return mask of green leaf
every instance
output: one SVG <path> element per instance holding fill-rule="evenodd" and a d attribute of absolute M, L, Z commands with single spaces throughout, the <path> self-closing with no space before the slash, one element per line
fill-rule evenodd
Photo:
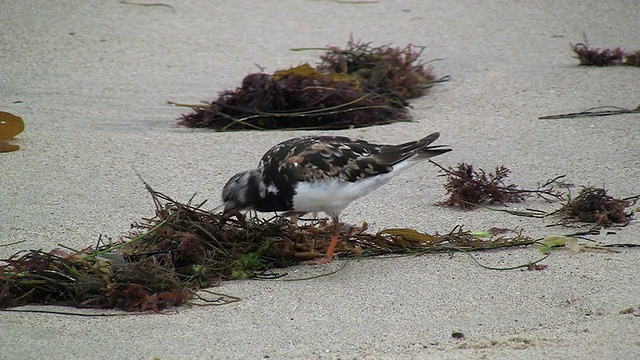
<path fill-rule="evenodd" d="M 237 269 L 232 272 L 231 277 L 233 279 L 245 279 L 249 277 L 248 273 L 246 272 L 242 269 Z"/>
<path fill-rule="evenodd" d="M 491 233 L 487 231 L 474 231 L 469 234 L 472 236 L 478 238 L 489 238 L 491 235 Z"/>
<path fill-rule="evenodd" d="M 254 269 L 258 269 L 262 267 L 262 263 L 261 263 L 260 259 L 264 253 L 268 250 L 269 246 L 269 242 L 265 241 L 257 250 L 246 255 L 238 259 L 238 262 L 243 269 L 253 270 Z"/>
<path fill-rule="evenodd" d="M 193 272 L 197 275 L 204 275 L 206 272 L 207 268 L 204 266 L 196 264 L 195 263 L 192 267 Z"/>
<path fill-rule="evenodd" d="M 577 238 L 569 237 L 561 235 L 550 235 L 544 239 L 541 243 L 540 252 L 544 253 L 548 253 L 552 248 L 562 246 L 567 246 L 573 249 L 571 246 L 574 244 L 577 244 Z"/>

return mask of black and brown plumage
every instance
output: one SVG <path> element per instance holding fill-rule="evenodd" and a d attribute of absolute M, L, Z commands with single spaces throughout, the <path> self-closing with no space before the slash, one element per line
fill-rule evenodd
<path fill-rule="evenodd" d="M 339 215 L 352 201 L 366 195 L 384 184 L 404 170 L 428 158 L 451 151 L 442 145 L 430 146 L 439 136 L 439 133 L 433 133 L 419 140 L 396 145 L 385 145 L 373 144 L 363 140 L 356 140 L 345 137 L 319 136 L 310 136 L 291 139 L 276 145 L 264 154 L 257 169 L 243 171 L 233 176 L 225 185 L 222 194 L 224 205 L 224 214 L 229 214 L 245 209 L 253 209 L 264 212 L 273 211 L 281 211 L 302 213 L 313 212 L 324 212 L 331 217 L 334 224 L 334 231 L 326 256 L 316 263 L 327 263 L 331 261 L 340 232 Z"/>

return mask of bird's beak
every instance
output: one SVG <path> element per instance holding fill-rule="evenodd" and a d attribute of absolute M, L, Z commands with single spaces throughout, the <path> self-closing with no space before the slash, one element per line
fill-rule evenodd
<path fill-rule="evenodd" d="M 240 213 L 241 208 L 236 204 L 232 202 L 226 202 L 225 205 L 224 210 L 221 217 L 220 224 L 224 224 L 227 220 L 234 216 L 235 216 L 240 223 L 241 224 L 246 227 L 246 223 L 245 216 Z"/>
<path fill-rule="evenodd" d="M 223 212 L 223 216 L 230 213 L 237 212 L 239 209 L 238 205 L 234 202 L 233 201 L 229 201 L 225 203 L 225 204 Z"/>

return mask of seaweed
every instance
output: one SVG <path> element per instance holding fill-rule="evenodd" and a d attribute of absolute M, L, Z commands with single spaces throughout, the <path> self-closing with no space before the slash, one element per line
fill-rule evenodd
<path fill-rule="evenodd" d="M 494 173 L 487 173 L 484 169 L 475 170 L 471 164 L 464 163 L 458 163 L 455 169 L 451 167 L 445 168 L 430 160 L 433 164 L 437 166 L 442 174 L 447 180 L 444 187 L 449 196 L 447 200 L 438 203 L 438 205 L 455 206 L 465 209 L 470 209 L 485 203 L 491 204 L 498 203 L 502 204 L 523 202 L 527 197 L 533 194 L 547 200 L 551 198 L 560 199 L 564 195 L 556 189 L 556 185 L 569 186 L 559 181 L 565 176 L 559 176 L 550 180 L 535 190 L 520 189 L 516 184 L 506 184 L 506 180 L 509 175 L 510 171 L 505 165 L 496 166 Z"/>
<path fill-rule="evenodd" d="M 201 104 L 189 105 L 170 102 L 171 104 L 191 107 L 195 112 L 181 116 L 178 124 L 194 128 L 210 128 L 220 131 L 228 130 L 319 129 L 341 129 L 377 125 L 410 120 L 407 100 L 423 95 L 435 83 L 448 80 L 446 78 L 436 79 L 431 68 L 420 62 L 419 58 L 424 49 L 409 45 L 403 48 L 396 48 L 389 46 L 373 47 L 368 43 L 350 41 L 346 49 L 335 47 L 321 48 L 327 52 L 321 56 L 320 64 L 315 68 L 306 63 L 270 74 L 262 73 L 253 73 L 246 76 L 238 88 L 221 92 L 216 100 Z M 309 48 L 292 50 L 318 50 Z"/>
<path fill-rule="evenodd" d="M 179 124 L 191 127 L 208 127 L 219 131 L 228 130 L 269 130 L 286 128 L 291 129 L 338 129 L 367 126 L 409 120 L 409 114 L 405 109 L 394 104 L 386 97 L 363 91 L 356 80 L 337 74 L 327 74 L 314 69 L 308 63 L 297 67 L 277 72 L 272 75 L 258 73 L 245 76 L 242 86 L 233 91 L 228 90 L 221 93 L 219 98 L 208 105 L 197 108 L 195 113 L 182 116 Z"/>
<path fill-rule="evenodd" d="M 62 246 L 46 252 L 42 250 L 22 250 L 0 262 L 0 309 L 29 304 L 53 304 L 77 307 L 160 312 L 167 308 L 188 304 L 222 305 L 241 300 L 234 296 L 203 290 L 229 280 L 254 278 L 271 279 L 285 276 L 287 267 L 321 256 L 329 245 L 333 226 L 322 219 L 298 223 L 280 215 L 262 219 L 252 212 L 245 216 L 238 214 L 230 218 L 217 212 L 202 210 L 204 204 L 180 203 L 146 185 L 156 208 L 155 216 L 131 224 L 129 234 L 116 241 L 101 236 L 95 245 L 79 250 Z M 446 234 L 430 234 L 407 228 L 392 228 L 373 233 L 367 233 L 368 225 L 364 223 L 344 231 L 335 252 L 342 258 L 361 257 L 395 254 L 419 254 L 456 251 L 469 252 L 535 244 L 537 240 L 522 235 L 522 230 L 495 228 L 484 231 L 465 231 L 458 226 Z M 457 195 L 443 204 L 465 208 L 485 202 L 521 201 L 532 193 L 544 198 L 559 198 L 564 196 L 554 188 L 566 185 L 559 176 L 546 182 L 536 190 L 525 190 L 504 182 L 510 172 L 503 166 L 497 166 L 495 173 L 487 173 L 481 169 L 476 172 L 471 165 L 461 163 L 457 169 L 442 169 L 451 180 L 449 186 Z M 627 225 L 633 214 L 625 209 L 637 202 L 640 195 L 624 199 L 616 199 L 607 194 L 605 188 L 583 188 L 575 199 L 569 196 L 566 204 L 558 211 L 543 215 L 562 214 L 564 225 L 570 220 L 595 223 L 601 227 L 616 224 Z M 565 245 L 577 250 L 588 248 L 605 248 L 577 244 L 571 237 L 579 234 L 547 237 L 542 243 L 546 256 L 552 247 Z M 479 264 L 483 268 L 498 270 L 525 268 L 529 270 L 545 270 L 540 260 L 509 268 L 495 268 Z M 202 297 L 202 291 L 218 295 L 213 300 Z M 637 246 L 632 243 L 607 246 Z"/>
<path fill-rule="evenodd" d="M 589 47 L 588 42 L 572 45 L 572 49 L 580 62 L 580 65 L 587 66 L 597 66 L 604 67 L 602 66 L 620 65 L 624 64 L 624 52 L 621 48 L 609 49 L 609 48 L 602 50 L 597 48 L 595 49 Z"/>
<path fill-rule="evenodd" d="M 576 113 L 571 113 L 561 114 L 542 116 L 537 119 L 543 120 L 558 119 L 562 119 L 584 117 L 596 117 L 616 115 L 627 114 L 640 113 L 640 105 L 634 109 L 630 109 L 612 106 L 601 106 L 592 108 Z"/>
<path fill-rule="evenodd" d="M 388 45 L 372 48 L 371 43 L 357 42 L 350 40 L 346 49 L 335 47 L 330 47 L 325 54 L 321 56 L 321 62 L 317 69 L 326 70 L 340 74 L 346 74 L 357 79 L 367 91 L 374 93 L 393 97 L 404 103 L 409 99 L 420 97 L 437 82 L 431 67 L 422 63 L 419 59 L 425 47 L 416 47 L 410 44 L 403 48 L 399 48 Z"/>
<path fill-rule="evenodd" d="M 580 65 L 587 66 L 610 66 L 623 65 L 640 67 L 640 50 L 629 53 L 618 47 L 614 49 L 608 48 L 604 49 L 594 48 L 590 47 L 586 35 L 584 35 L 584 43 L 571 44 L 572 51 L 575 53 L 575 57 L 580 61 Z"/>
<path fill-rule="evenodd" d="M 589 187 L 583 187 L 577 197 L 573 198 L 569 197 L 567 201 L 558 212 L 562 216 L 564 221 L 576 220 L 582 222 L 595 224 L 606 227 L 616 224 L 623 224 L 623 226 L 629 223 L 632 216 L 632 212 L 627 213 L 625 209 L 632 205 L 631 199 L 635 199 L 633 202 L 637 201 L 637 197 L 633 197 L 628 199 L 617 199 L 608 194 L 605 188 Z"/>
<path fill-rule="evenodd" d="M 543 218 L 553 215 L 559 215 L 563 218 L 556 225 L 566 225 L 573 221 L 597 224 L 586 234 L 596 233 L 601 228 L 619 224 L 626 227 L 633 215 L 633 211 L 627 213 L 626 208 L 633 205 L 640 199 L 640 195 L 619 199 L 610 196 L 604 188 L 588 187 L 583 187 L 578 196 L 574 198 L 560 189 L 570 190 L 574 185 L 564 180 L 565 174 L 548 180 L 543 184 L 538 184 L 538 188 L 533 190 L 521 188 L 514 184 L 507 184 L 506 180 L 510 172 L 504 165 L 496 166 L 494 173 L 487 173 L 484 169 L 475 170 L 472 165 L 465 163 L 458 163 L 456 168 L 445 168 L 430 160 L 430 162 L 437 166 L 442 174 L 447 180 L 444 186 L 449 198 L 436 204 L 439 205 L 457 207 L 468 209 L 479 207 L 486 203 L 491 204 L 497 203 L 501 204 L 522 202 L 533 195 L 550 202 L 554 200 L 565 200 L 563 205 L 555 211 L 548 213 L 539 210 L 529 209 L 527 211 L 501 210 L 514 215 L 539 218 Z"/>
<path fill-rule="evenodd" d="M 97 244 L 81 250 L 57 248 L 47 252 L 40 250 L 21 251 L 2 261 L 0 268 L 0 309 L 29 304 L 52 304 L 86 308 L 106 308 L 130 311 L 148 311 L 159 312 L 166 308 L 204 300 L 210 304 L 219 305 L 239 301 L 237 297 L 221 294 L 214 300 L 205 300 L 199 294 L 203 288 L 218 285 L 221 281 L 251 278 L 276 278 L 287 274 L 275 271 L 321 255 L 329 244 L 333 227 L 325 221 L 311 221 L 300 225 L 278 216 L 263 220 L 254 214 L 228 219 L 217 213 L 203 210 L 202 205 L 182 204 L 148 187 L 156 207 L 156 216 L 131 224 L 130 234 L 117 242 L 100 237 Z M 350 227 L 335 250 L 343 258 L 389 254 L 413 254 L 456 251 L 473 251 L 532 244 L 535 240 L 518 233 L 510 237 L 499 231 L 488 237 L 480 237 L 459 227 L 446 234 L 428 234 L 409 229 L 387 229 L 375 234 L 366 233 L 367 226 L 365 222 L 361 227 Z"/>

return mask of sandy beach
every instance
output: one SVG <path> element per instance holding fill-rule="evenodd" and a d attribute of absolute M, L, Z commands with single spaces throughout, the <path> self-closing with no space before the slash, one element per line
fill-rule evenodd
<path fill-rule="evenodd" d="M 126 233 L 130 223 L 153 215 L 154 205 L 137 172 L 155 189 L 185 203 L 194 194 L 211 209 L 221 204 L 220 193 L 227 179 L 238 171 L 255 167 L 263 153 L 279 141 L 310 133 L 301 131 L 219 132 L 177 126 L 176 119 L 189 110 L 172 106 L 166 101 L 190 103 L 217 98 L 218 92 L 239 86 L 243 77 L 262 68 L 268 73 L 318 59 L 319 52 L 289 50 L 302 47 L 345 46 L 350 37 L 381 45 L 419 45 L 437 77 L 450 76 L 450 81 L 435 85 L 426 96 L 411 101 L 414 121 L 374 127 L 312 133 L 345 135 L 383 143 L 399 143 L 441 131 L 440 142 L 454 149 L 436 160 L 445 167 L 464 162 L 489 170 L 502 163 L 511 170 L 511 180 L 527 189 L 563 173 L 576 185 L 604 186 L 611 195 L 619 198 L 640 194 L 640 118 L 639 114 L 538 121 L 540 116 L 581 111 L 602 105 L 632 109 L 640 105 L 640 69 L 631 67 L 579 67 L 569 45 L 582 41 L 585 33 L 593 47 L 639 50 L 640 6 L 636 1 L 382 1 L 367 3 L 292 0 L 253 2 L 215 1 L 164 1 L 168 6 L 139 6 L 117 1 L 86 2 L 17 0 L 0 2 L 0 109 L 23 117 L 27 129 L 17 137 L 21 150 L 0 155 L 0 244 L 25 242 L 0 248 L 1 259 L 23 249 L 51 249 L 61 243 L 78 249 L 92 245 L 100 235 L 116 238 Z M 308 277 L 345 268 L 332 275 L 304 281 L 231 281 L 211 290 L 242 298 L 240 302 L 218 307 L 182 306 L 165 315 L 148 314 L 105 317 L 88 317 L 22 312 L 0 312 L 0 359 L 640 359 L 640 283 L 637 276 L 640 253 L 636 248 L 618 248 L 615 252 L 558 250 L 545 260 L 545 271 L 497 271 L 484 269 L 463 253 L 335 261 L 327 266 L 300 266 L 288 269 L 285 280 Z M 344 210 L 342 220 L 355 224 L 367 221 L 372 231 L 392 227 L 410 227 L 420 231 L 446 233 L 459 224 L 472 231 L 494 227 L 519 228 L 534 239 L 573 230 L 547 226 L 555 220 L 518 217 L 487 210 L 465 211 L 433 205 L 446 197 L 437 168 L 424 162 Z M 476 253 L 476 259 L 487 266 L 508 267 L 532 261 L 541 256 L 537 246 Z M 628 225 L 590 238 L 606 244 L 640 244 L 640 224 L 635 219 Z M 510 208 L 552 210 L 559 205 L 533 199 Z M 32 310 L 52 309 L 90 314 L 102 311 L 29 305 Z M 463 339 L 452 338 L 452 332 L 463 332 Z M 636 314 L 620 313 L 633 307 Z"/>

